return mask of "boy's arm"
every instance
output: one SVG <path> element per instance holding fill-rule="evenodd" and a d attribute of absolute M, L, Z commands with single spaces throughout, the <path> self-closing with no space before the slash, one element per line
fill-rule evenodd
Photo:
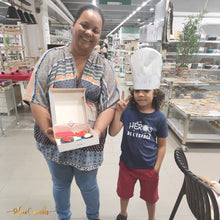
<path fill-rule="evenodd" d="M 124 91 L 122 91 L 122 96 L 121 100 L 118 101 L 116 105 L 116 109 L 115 112 L 114 117 L 109 127 L 109 133 L 112 137 L 113 136 L 117 135 L 119 131 L 120 131 L 123 126 L 123 124 L 120 119 L 121 119 L 122 114 L 123 112 L 127 107 L 128 102 L 130 97 L 130 93 L 126 99 L 124 99 Z"/>
<path fill-rule="evenodd" d="M 159 138 L 157 139 L 158 143 L 158 150 L 157 159 L 154 169 L 155 169 L 157 173 L 159 173 L 162 162 L 163 161 L 166 150 L 166 148 L 167 138 Z"/>
<path fill-rule="evenodd" d="M 123 111 L 120 111 L 116 110 L 114 116 L 114 117 L 109 127 L 109 133 L 112 137 L 113 136 L 117 135 L 123 126 L 123 124 L 120 120 L 121 116 Z"/>

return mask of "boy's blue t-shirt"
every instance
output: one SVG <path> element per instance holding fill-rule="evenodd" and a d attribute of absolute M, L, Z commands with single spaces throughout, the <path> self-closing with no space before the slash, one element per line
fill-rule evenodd
<path fill-rule="evenodd" d="M 121 146 L 122 152 L 120 158 L 121 160 L 127 167 L 137 169 L 153 169 L 157 159 L 158 146 L 157 145 L 157 137 L 164 138 L 168 136 L 168 128 L 167 121 L 165 116 L 162 112 L 158 110 L 152 113 L 146 114 L 147 113 L 142 113 L 135 107 L 128 105 L 126 109 L 121 116 L 121 120 L 124 126 L 123 135 Z"/>

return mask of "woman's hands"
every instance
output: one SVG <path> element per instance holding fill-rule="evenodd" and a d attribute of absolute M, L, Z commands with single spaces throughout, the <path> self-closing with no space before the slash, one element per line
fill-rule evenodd
<path fill-rule="evenodd" d="M 50 127 L 46 129 L 44 133 L 45 133 L 45 134 L 51 142 L 56 143 L 54 135 L 54 131 L 53 131 L 52 127 Z"/>
<path fill-rule="evenodd" d="M 51 116 L 48 110 L 48 109 L 45 108 L 37 104 L 31 103 L 30 102 L 30 106 L 31 108 L 32 114 L 36 122 L 41 129 L 47 137 L 48 137 L 51 142 L 56 143 L 54 136 L 54 133 L 52 127 L 52 123 Z"/>

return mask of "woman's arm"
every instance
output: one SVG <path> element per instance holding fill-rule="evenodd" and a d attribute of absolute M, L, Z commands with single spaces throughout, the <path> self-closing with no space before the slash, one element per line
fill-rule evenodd
<path fill-rule="evenodd" d="M 97 119 L 96 120 L 94 127 L 95 132 L 99 135 L 100 138 L 101 135 L 107 128 L 111 122 L 114 116 L 114 111 L 116 110 L 109 108 L 100 113 Z"/>
<path fill-rule="evenodd" d="M 31 108 L 32 114 L 36 122 L 45 135 L 54 143 L 56 143 L 55 140 L 52 127 L 52 123 L 51 116 L 48 110 L 45 108 L 37 104 L 31 103 L 30 102 L 30 106 Z"/>
<path fill-rule="evenodd" d="M 155 169 L 157 173 L 159 173 L 162 162 L 163 161 L 166 150 L 166 148 L 167 138 L 159 138 L 157 139 L 158 143 L 158 150 L 157 159 L 154 169 Z"/>

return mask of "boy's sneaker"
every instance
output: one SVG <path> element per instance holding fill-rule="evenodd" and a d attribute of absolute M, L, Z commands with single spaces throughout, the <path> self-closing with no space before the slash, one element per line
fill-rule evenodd
<path fill-rule="evenodd" d="M 124 215 L 119 214 L 116 219 L 117 220 L 127 220 L 127 216 L 122 216 Z"/>

